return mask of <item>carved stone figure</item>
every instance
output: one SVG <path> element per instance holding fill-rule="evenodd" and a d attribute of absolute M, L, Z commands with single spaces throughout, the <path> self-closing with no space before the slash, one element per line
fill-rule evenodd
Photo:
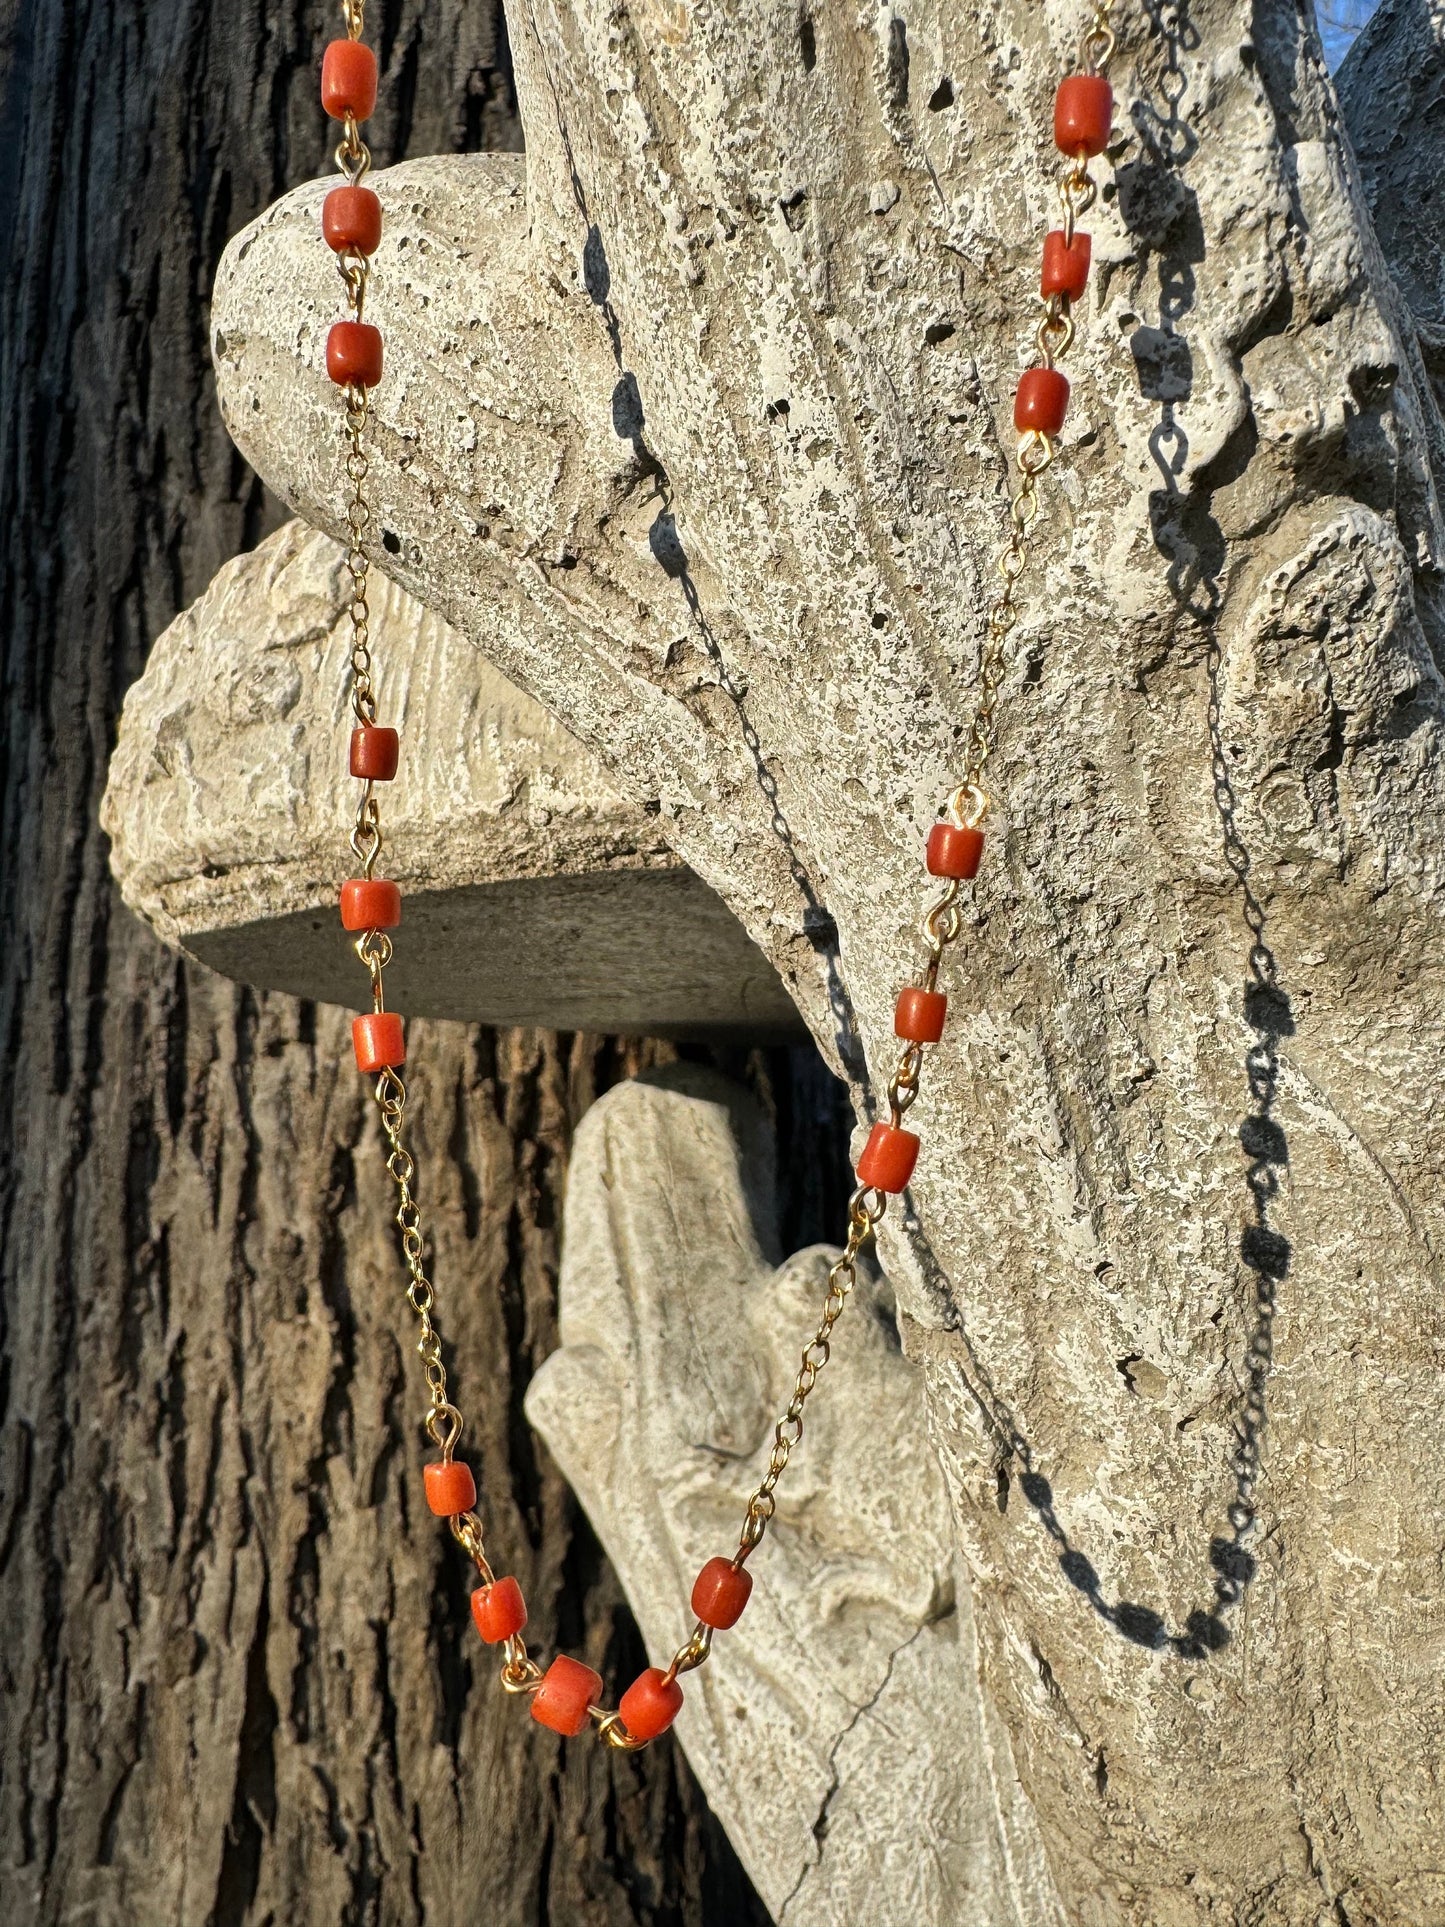
<path fill-rule="evenodd" d="M 1368 208 L 1307 14 L 1285 0 L 1154 0 L 1122 9 L 1110 181 L 1092 223 L 1097 274 L 1081 312 L 1073 415 L 1045 500 L 1003 688 L 987 860 L 949 971 L 952 1017 L 914 1116 L 926 1139 L 913 1190 L 881 1249 L 945 1483 L 983 1687 L 977 1732 L 1005 1731 L 1065 1918 L 1106 1927 L 1349 1919 L 1412 1927 L 1445 1920 L 1440 1419 L 1445 847 L 1441 424 L 1412 309 L 1392 282 Z M 566 726 L 766 955 L 865 1116 L 916 944 L 921 848 L 971 712 L 1012 437 L 1007 402 L 1034 324 L 1035 249 L 1047 215 L 1049 91 L 1083 22 L 1066 1 L 843 10 L 519 0 L 508 12 L 528 157 L 417 161 L 377 177 L 389 224 L 369 299 L 389 341 L 372 442 L 379 566 Z M 321 186 L 288 196 L 232 244 L 216 287 L 213 343 L 225 416 L 243 452 L 310 523 L 339 532 L 340 446 L 320 349 L 335 290 L 315 234 Z M 688 1484 L 655 1460 L 644 1402 L 622 1408 L 659 1506 L 637 1517 L 628 1463 L 594 1464 L 595 1414 L 559 1400 L 571 1343 L 532 1402 L 628 1575 L 682 1570 L 667 1535 Z M 744 1764 L 719 1741 L 721 1697 L 682 1729 L 769 1902 L 781 1910 L 801 1857 L 749 1845 Z M 1406 31 L 1438 50 L 1439 9 L 1393 4 L 1349 84 L 1363 114 L 1366 58 Z M 851 1436 L 844 1383 L 828 1386 L 834 1483 L 879 1448 Z M 902 1758 L 966 1715 L 913 1698 L 896 1741 Z M 673 1360 L 666 1296 L 647 1293 L 638 1370 Z M 570 1286 L 583 1339 L 604 1287 L 606 1240 Z M 739 1435 L 751 1450 L 748 1370 L 733 1359 Z M 1387 205 L 1389 160 L 1376 161 L 1369 193 Z M 1049 1918 L 1042 1885 L 1019 1917 Z"/>
<path fill-rule="evenodd" d="M 766 959 L 717 897 L 674 856 L 650 815 L 619 800 L 597 760 L 438 617 L 383 578 L 372 601 L 386 645 L 381 688 L 405 745 L 385 867 L 406 888 L 408 937 L 396 956 L 394 992 L 409 1014 L 665 1036 L 729 1031 L 760 1040 L 804 1035 L 794 1007 Z M 343 723 L 347 651 L 345 554 L 327 537 L 294 522 L 232 562 L 159 639 L 127 699 L 101 817 L 125 900 L 166 940 L 237 980 L 345 1004 L 355 996 L 357 963 L 335 920 L 335 862 L 349 779 L 334 750 Z"/>

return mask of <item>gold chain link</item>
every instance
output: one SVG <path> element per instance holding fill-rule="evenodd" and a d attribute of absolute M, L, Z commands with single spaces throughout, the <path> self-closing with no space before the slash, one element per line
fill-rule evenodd
<path fill-rule="evenodd" d="M 1021 479 L 1010 500 L 1008 535 L 997 564 L 1005 585 L 990 607 L 979 675 L 979 696 L 965 746 L 962 777 L 949 800 L 947 814 L 954 823 L 978 827 L 992 802 L 984 783 L 985 768 L 994 745 L 996 712 L 1008 638 L 1019 620 L 1017 588 L 1030 556 L 1029 532 L 1039 512 L 1038 480 L 1056 458 L 1054 438 L 1033 429 L 1023 436 L 1015 458 Z M 1068 294 L 1050 295 L 1035 336 L 1042 364 L 1051 369 L 1073 344 L 1076 330 Z M 1093 205 L 1097 190 L 1083 155 L 1066 162 L 1058 187 L 1064 212 L 1063 229 L 1066 246 L 1073 243 L 1077 219 Z M 1102 73 L 1116 47 L 1109 6 L 1098 0 L 1081 44 L 1081 64 L 1086 74 Z M 925 918 L 925 940 L 933 943 L 929 925 L 937 910 Z"/>
<path fill-rule="evenodd" d="M 997 564 L 1004 584 L 989 609 L 976 704 L 965 747 L 962 778 L 949 798 L 947 815 L 960 827 L 978 828 L 991 805 L 983 776 L 994 746 L 996 713 L 1008 639 L 1019 619 L 1017 588 L 1030 554 L 1029 533 L 1039 511 L 1039 480 L 1055 458 L 1055 441 L 1034 430 L 1023 437 L 1016 458 L 1020 480 L 1010 499 L 1008 534 Z M 789 1403 L 776 1422 L 765 1473 L 748 1500 L 732 1566 L 740 1571 L 762 1541 L 776 1513 L 776 1489 L 803 1434 L 805 1407 L 831 1355 L 832 1333 L 857 1282 L 859 1258 L 887 1211 L 888 1193 L 860 1184 L 849 1201 L 847 1243 L 829 1268 L 817 1330 L 803 1350 Z M 421 1215 L 414 1191 L 415 1163 L 404 1141 L 407 1088 L 395 1069 L 383 1069 L 373 1087 L 398 1202 L 395 1217 L 409 1281 L 406 1296 L 420 1327 L 417 1343 L 429 1396 L 423 1427 L 448 1463 L 461 1436 L 462 1415 L 450 1401 L 440 1335 L 434 1320 L 434 1292 L 425 1267 Z M 368 391 L 354 383 L 344 390 L 348 483 L 346 564 L 350 578 L 350 691 L 352 712 L 362 727 L 374 727 L 377 715 L 370 636 L 366 433 L 370 422 Z M 949 879 L 921 922 L 926 955 L 920 987 L 934 992 L 944 951 L 961 934 L 960 882 Z M 374 782 L 364 779 L 349 843 L 369 881 L 384 847 Z M 924 1048 L 912 1042 L 902 1051 L 887 1087 L 889 1119 L 896 1130 L 919 1095 Z M 1049 299 L 1035 337 L 1043 365 L 1051 369 L 1072 344 L 1075 330 L 1067 294 Z M 545 1678 L 519 1633 L 504 1641 L 500 1685 L 509 1694 L 535 1694 Z M 1092 205 L 1096 189 L 1082 158 L 1068 163 L 1060 183 L 1066 241 L 1072 243 L 1077 218 Z M 394 954 L 386 931 L 369 929 L 356 940 L 356 953 L 370 977 L 374 1012 L 385 1010 L 383 975 Z M 1099 0 L 1083 40 L 1081 54 L 1086 73 L 1101 72 L 1116 46 L 1108 6 Z M 485 1587 L 494 1584 L 479 1516 L 470 1510 L 450 1519 L 451 1535 L 472 1560 Z M 371 168 L 371 155 L 350 113 L 334 157 L 348 184 L 356 186 Z M 714 1630 L 698 1620 L 662 1675 L 667 1684 L 707 1661 Z M 352 318 L 363 317 L 369 276 L 367 257 L 343 252 L 338 261 Z M 629 1752 L 647 1743 L 629 1734 L 620 1714 L 597 1704 L 586 1709 L 606 1745 Z M 361 37 L 365 0 L 340 0 L 349 37 Z"/>
<path fill-rule="evenodd" d="M 793 1451 L 803 1436 L 803 1409 L 831 1352 L 831 1333 L 857 1280 L 857 1262 L 861 1249 L 886 1211 L 886 1194 L 860 1186 L 850 1199 L 848 1237 L 843 1251 L 830 1267 L 819 1326 L 803 1352 L 790 1403 L 776 1423 L 766 1474 L 747 1503 L 742 1531 L 733 1564 L 741 1566 L 760 1543 L 776 1510 L 775 1491 Z M 674 1670 L 685 1670 L 675 1659 Z"/>
<path fill-rule="evenodd" d="M 404 1140 L 407 1090 L 395 1068 L 381 1070 L 373 1089 L 388 1150 L 386 1167 L 398 1194 L 395 1215 L 409 1281 L 406 1296 L 418 1322 L 417 1349 L 429 1397 L 422 1425 L 446 1464 L 451 1461 L 462 1432 L 462 1414 L 450 1401 L 440 1333 L 434 1319 L 435 1294 L 426 1270 L 421 1214 L 414 1190 L 415 1164 Z M 370 471 L 365 439 L 370 422 L 369 393 L 359 382 L 344 388 L 345 472 L 348 483 L 346 565 L 350 580 L 350 702 L 358 725 L 374 727 L 377 714 L 370 635 L 368 535 L 372 518 L 366 490 Z M 349 841 L 365 879 L 371 880 L 385 844 L 374 780 L 364 778 Z M 357 938 L 354 950 L 370 978 L 373 1011 L 385 1010 L 384 973 L 394 954 L 388 932 L 371 928 Z M 348 113 L 334 159 L 349 185 L 356 186 L 370 169 L 371 156 L 354 117 Z M 495 1582 L 485 1551 L 483 1523 L 470 1509 L 449 1519 L 452 1536 L 473 1561 L 484 1587 Z M 352 319 L 362 320 L 371 266 L 365 255 L 341 252 L 338 261 Z M 535 1690 L 542 1676 L 516 1636 L 505 1642 L 502 1684 L 510 1691 Z M 341 11 L 350 39 L 361 38 L 365 0 L 342 0 Z"/>

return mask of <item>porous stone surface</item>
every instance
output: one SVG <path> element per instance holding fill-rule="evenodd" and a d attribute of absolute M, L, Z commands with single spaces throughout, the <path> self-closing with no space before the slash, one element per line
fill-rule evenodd
<path fill-rule="evenodd" d="M 1006 1734 L 980 1689 L 970 1592 L 958 1584 L 948 1499 L 926 1431 L 920 1375 L 901 1356 L 887 1286 L 865 1274 L 844 1314 L 833 1358 L 807 1411 L 807 1442 L 780 1490 L 777 1516 L 750 1564 L 755 1588 L 736 1627 L 716 1636 L 708 1663 L 683 1679 L 686 1698 L 676 1729 L 702 1785 L 775 1919 L 789 1927 L 911 1927 L 936 1920 L 957 1927 L 1063 1927 L 1035 1824 L 1017 1783 Z M 559 1347 L 531 1382 L 525 1407 L 597 1526 L 642 1624 L 652 1663 L 664 1666 L 692 1628 L 691 1583 L 707 1557 L 734 1552 L 746 1497 L 765 1473 L 775 1419 L 791 1396 L 801 1335 L 816 1325 L 833 1251 L 803 1250 L 779 1265 L 766 1124 L 748 1094 L 714 1072 L 680 1065 L 616 1087 L 593 1106 L 578 1131 L 567 1181 Z"/>
<path fill-rule="evenodd" d="M 954 1016 L 913 1115 L 927 1138 L 915 1186 L 883 1244 L 969 1573 L 984 1686 L 1005 1725 L 1068 1918 L 1100 1927 L 1349 1919 L 1415 1927 L 1442 1922 L 1445 1457 L 1439 1423 L 1445 978 L 1445 650 L 1433 405 L 1373 234 L 1308 15 L 1290 0 L 1157 0 L 1120 14 L 1116 123 L 1093 227 L 1096 269 L 1069 364 L 1076 384 L 1004 679 L 987 862 L 946 975 Z M 520 0 L 509 12 L 528 159 L 417 162 L 378 177 L 388 223 L 368 309 L 389 340 L 372 439 L 381 565 L 575 731 L 773 959 L 823 1048 L 854 1077 L 887 1069 L 892 995 L 916 959 L 920 841 L 957 768 L 1000 537 L 1011 387 L 1037 319 L 1029 294 L 1050 202 L 1049 96 L 1083 20 L 1064 0 L 849 10 Z M 232 244 L 216 286 L 214 343 L 223 409 L 242 450 L 308 519 L 337 530 L 343 493 L 337 407 L 320 367 L 337 285 L 315 234 L 321 184 L 283 201 Z"/>
<path fill-rule="evenodd" d="M 772 967 L 717 896 L 674 856 L 647 813 L 620 800 L 597 759 L 456 633 L 398 586 L 378 576 L 370 593 L 381 717 L 401 731 L 399 775 L 380 792 L 387 843 L 377 870 L 403 884 L 405 933 L 389 981 L 395 1004 L 409 1014 L 660 1035 L 731 1030 L 778 1038 L 802 1027 Z M 343 552 L 328 536 L 293 522 L 229 565 L 159 639 L 126 699 L 101 817 L 124 898 L 163 938 L 240 981 L 343 1004 L 365 999 L 370 985 L 336 916 L 338 880 L 356 866 L 346 847 L 357 790 L 347 771 L 349 587 Z"/>
<path fill-rule="evenodd" d="M 1445 406 L 1445 203 L 1439 190 L 1445 160 L 1445 0 L 1382 0 L 1348 52 L 1336 80 L 1341 106 L 1373 224 L 1414 328 L 1401 330 L 1407 353 L 1418 343 L 1419 356 L 1439 404 Z"/>

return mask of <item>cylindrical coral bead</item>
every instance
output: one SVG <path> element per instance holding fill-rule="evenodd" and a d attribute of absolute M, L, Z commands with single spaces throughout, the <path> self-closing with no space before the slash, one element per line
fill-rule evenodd
<path fill-rule="evenodd" d="M 395 882 L 381 879 L 349 879 L 342 884 L 340 895 L 340 914 L 344 929 L 350 932 L 393 929 L 399 925 L 401 918 L 401 894 Z"/>
<path fill-rule="evenodd" d="M 1112 90 L 1107 79 L 1101 75 L 1077 74 L 1064 79 L 1057 89 L 1054 114 L 1055 141 L 1061 151 L 1071 156 L 1093 156 L 1102 152 L 1108 144 L 1112 121 Z"/>
<path fill-rule="evenodd" d="M 430 1463 L 424 1467 L 424 1483 L 427 1502 L 433 1513 L 445 1519 L 470 1511 L 476 1501 L 476 1485 L 470 1468 L 461 1460 Z"/>
<path fill-rule="evenodd" d="M 358 122 L 367 119 L 375 108 L 378 80 L 378 69 L 375 53 L 361 41 L 344 38 L 331 41 L 324 51 L 321 75 L 321 98 L 326 115 L 342 122 L 349 112 Z"/>
<path fill-rule="evenodd" d="M 905 1190 L 915 1166 L 919 1149 L 919 1139 L 915 1134 L 883 1122 L 874 1125 L 856 1168 L 860 1184 L 886 1193 L 897 1194 Z"/>
<path fill-rule="evenodd" d="M 675 1678 L 670 1681 L 660 1669 L 648 1667 L 624 1693 L 619 1703 L 619 1714 L 628 1734 L 634 1739 L 649 1740 L 656 1738 L 672 1724 L 683 1702 L 683 1692 Z"/>
<path fill-rule="evenodd" d="M 930 874 L 951 879 L 968 880 L 976 876 L 980 864 L 984 840 L 983 832 L 975 827 L 939 822 L 931 827 L 926 848 L 926 868 Z"/>
<path fill-rule="evenodd" d="M 590 1706 L 600 1701 L 603 1683 L 600 1676 L 582 1663 L 560 1654 L 549 1666 L 541 1684 L 531 1697 L 531 1715 L 538 1722 L 567 1737 L 575 1736 L 586 1726 Z"/>
<path fill-rule="evenodd" d="M 947 999 L 945 994 L 911 986 L 900 993 L 895 1012 L 895 1033 L 900 1039 L 920 1043 L 937 1043 L 942 1035 L 946 1015 Z"/>
<path fill-rule="evenodd" d="M 527 1611 L 522 1593 L 515 1578 L 506 1576 L 476 1590 L 471 1593 L 471 1610 L 478 1633 L 485 1642 L 493 1645 L 502 1643 L 521 1631 L 527 1623 Z"/>
<path fill-rule="evenodd" d="M 1041 295 L 1046 300 L 1055 295 L 1067 295 L 1072 301 L 1081 298 L 1086 288 L 1091 259 L 1091 240 L 1088 234 L 1077 232 L 1068 240 L 1063 229 L 1048 231 L 1044 240 L 1041 279 Z"/>
<path fill-rule="evenodd" d="M 337 321 L 329 330 L 326 347 L 326 363 L 328 375 L 339 386 L 354 384 L 369 388 L 380 383 L 383 369 L 382 337 L 379 330 L 371 324 L 353 321 Z"/>
<path fill-rule="evenodd" d="M 397 730 L 372 725 L 355 728 L 351 736 L 349 766 L 352 777 L 376 781 L 389 781 L 395 777 L 399 759 L 399 739 Z"/>
<path fill-rule="evenodd" d="M 703 1624 L 716 1630 L 726 1630 L 736 1623 L 749 1599 L 753 1584 L 752 1575 L 744 1568 L 737 1567 L 727 1558 L 719 1556 L 708 1560 L 697 1576 L 691 1594 L 692 1612 Z"/>
<path fill-rule="evenodd" d="M 366 187 L 346 185 L 332 189 L 323 201 L 322 216 L 323 236 L 328 246 L 337 253 L 348 252 L 368 256 L 375 252 L 381 238 L 382 220 L 381 204 L 374 191 Z"/>
<path fill-rule="evenodd" d="M 359 1070 L 364 1074 L 372 1074 L 386 1068 L 396 1068 L 405 1062 L 403 1022 L 400 1016 L 392 1012 L 373 1012 L 354 1018 L 352 1027 L 354 1048 Z"/>
<path fill-rule="evenodd" d="M 1020 378 L 1015 400 L 1014 419 L 1016 429 L 1022 432 L 1035 431 L 1044 435 L 1057 435 L 1062 429 L 1067 410 L 1070 388 L 1067 378 L 1055 369 L 1041 366 L 1026 370 Z"/>

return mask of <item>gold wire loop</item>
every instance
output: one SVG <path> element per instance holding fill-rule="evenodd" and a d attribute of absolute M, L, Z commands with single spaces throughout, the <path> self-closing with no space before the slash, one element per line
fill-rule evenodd
<path fill-rule="evenodd" d="M 363 319 L 365 297 L 368 281 L 368 264 L 365 256 L 343 251 L 336 256 L 338 270 L 346 287 L 348 306 L 356 320 Z"/>
<path fill-rule="evenodd" d="M 926 912 L 921 927 L 924 942 L 928 949 L 935 974 L 944 949 L 957 938 L 961 928 L 961 913 L 957 906 L 958 884 L 952 880 L 942 895 Z"/>
<path fill-rule="evenodd" d="M 992 799 L 986 790 L 976 781 L 967 781 L 955 789 L 950 797 L 947 809 L 948 816 L 960 827 L 977 828 L 981 825 L 991 806 Z"/>
<path fill-rule="evenodd" d="M 357 938 L 354 946 L 357 956 L 375 981 L 390 963 L 393 956 L 393 947 L 390 937 L 385 931 L 369 929 Z"/>
<path fill-rule="evenodd" d="M 618 1712 L 608 1712 L 603 1708 L 588 1707 L 589 1714 L 597 1721 L 599 1736 L 606 1744 L 618 1750 L 631 1752 L 642 1750 L 649 1742 L 628 1733 Z"/>
<path fill-rule="evenodd" d="M 1107 9 L 1101 6 L 1095 9 L 1094 17 L 1081 42 L 1081 60 L 1085 71 L 1090 74 L 1099 73 L 1106 67 L 1116 49 L 1117 43 L 1116 35 L 1110 23 Z"/>
<path fill-rule="evenodd" d="M 450 1463 L 461 1434 L 463 1424 L 461 1412 L 443 1397 L 431 1405 L 424 1421 L 425 1429 L 442 1454 L 442 1464 Z"/>
<path fill-rule="evenodd" d="M 359 806 L 349 842 L 362 867 L 362 874 L 367 880 L 371 879 L 383 847 L 383 838 L 380 823 L 379 806 L 375 797 L 368 793 Z"/>
<path fill-rule="evenodd" d="M 663 1676 L 664 1683 L 669 1684 L 680 1674 L 693 1670 L 704 1662 L 710 1653 L 713 1629 L 699 1620 L 695 1624 L 687 1640 L 674 1655 Z"/>
<path fill-rule="evenodd" d="M 1021 526 L 1026 529 L 1038 513 L 1038 496 L 1033 484 L 1053 462 L 1056 452 L 1056 443 L 1052 437 L 1037 429 L 1031 429 L 1021 438 L 1016 461 L 1027 482 L 1015 499 L 1014 507 L 1025 517 Z"/>
<path fill-rule="evenodd" d="M 348 111 L 343 124 L 343 135 L 334 152 L 334 157 L 337 167 L 345 176 L 349 185 L 355 186 L 361 182 L 371 167 L 370 151 L 360 133 L 359 126 L 353 114 Z"/>
<path fill-rule="evenodd" d="M 1037 346 L 1046 366 L 1053 368 L 1056 358 L 1067 353 L 1074 340 L 1076 331 L 1067 296 L 1056 294 L 1050 298 L 1045 314 L 1039 324 L 1036 334 Z"/>
<path fill-rule="evenodd" d="M 1092 207 L 1097 196 L 1097 189 L 1084 160 L 1076 159 L 1062 177 L 1059 186 L 1059 194 L 1063 209 L 1065 245 L 1072 245 L 1078 219 Z"/>
<path fill-rule="evenodd" d="M 485 1554 L 482 1522 L 474 1512 L 469 1511 L 451 1518 L 449 1525 L 453 1538 L 472 1558 L 484 1585 L 490 1586 L 495 1583 L 494 1575 Z"/>
<path fill-rule="evenodd" d="M 542 1670 L 530 1657 L 519 1635 L 512 1635 L 504 1645 L 505 1660 L 498 1677 L 504 1691 L 514 1694 L 535 1692 L 542 1683 L 544 1676 Z"/>

